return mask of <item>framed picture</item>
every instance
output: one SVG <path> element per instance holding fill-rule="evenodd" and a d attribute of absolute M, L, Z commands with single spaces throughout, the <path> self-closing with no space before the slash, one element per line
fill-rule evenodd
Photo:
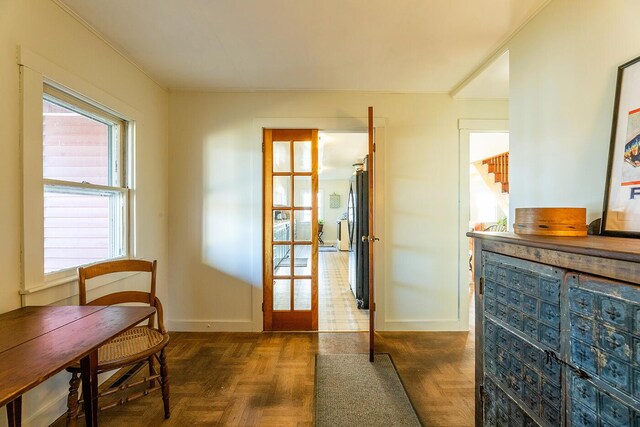
<path fill-rule="evenodd" d="M 618 67 L 618 71 L 609 156 L 601 230 L 601 234 L 607 235 L 629 237 L 640 237 L 640 57 Z"/>

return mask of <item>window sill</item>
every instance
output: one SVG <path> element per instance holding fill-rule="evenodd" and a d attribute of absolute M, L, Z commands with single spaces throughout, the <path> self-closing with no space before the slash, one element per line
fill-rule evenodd
<path fill-rule="evenodd" d="M 77 283 L 78 279 L 76 269 L 69 269 L 50 274 L 42 285 L 19 291 L 22 301 L 22 306 L 35 305 L 60 305 L 77 304 L 77 296 L 79 292 Z M 110 275 L 93 279 L 87 283 L 87 292 L 91 292 L 97 289 L 132 276 L 138 274 L 137 272 L 124 272 L 122 273 L 114 273 Z"/>

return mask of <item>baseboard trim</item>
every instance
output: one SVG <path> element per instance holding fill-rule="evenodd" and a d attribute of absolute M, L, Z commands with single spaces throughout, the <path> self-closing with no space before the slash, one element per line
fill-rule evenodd
<path fill-rule="evenodd" d="M 243 321 L 205 320 L 193 320 L 180 319 L 176 320 L 170 320 L 167 322 L 169 331 L 182 332 L 250 332 L 254 331 L 253 322 L 249 320 Z"/>
<path fill-rule="evenodd" d="M 65 414 L 67 410 L 68 384 L 71 374 L 65 371 L 62 371 L 23 395 L 23 403 L 22 407 L 23 417 L 22 425 L 26 427 L 33 427 L 48 426 Z M 98 374 L 98 384 L 100 385 L 118 371 L 115 370 L 104 373 Z"/>
<path fill-rule="evenodd" d="M 384 331 L 422 331 L 426 332 L 435 331 L 439 332 L 450 331 L 469 331 L 469 325 L 464 324 L 462 320 L 457 319 L 453 320 L 411 321 L 387 320 L 384 325 Z"/>
<path fill-rule="evenodd" d="M 52 399 L 46 404 L 40 406 L 38 410 L 23 420 L 21 424 L 25 427 L 34 427 L 47 426 L 54 422 L 63 414 L 67 411 L 67 401 L 68 391 L 65 390 Z M 26 415 L 24 410 L 25 402 L 23 402 L 23 416 Z"/>

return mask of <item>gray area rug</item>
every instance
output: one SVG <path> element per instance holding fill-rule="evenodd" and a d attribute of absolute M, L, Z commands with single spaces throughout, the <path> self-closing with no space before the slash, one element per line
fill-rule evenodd
<path fill-rule="evenodd" d="M 352 354 L 350 355 L 316 355 L 315 402 L 315 423 L 316 427 L 341 426 L 417 426 L 421 425 L 402 384 L 391 359 L 388 354 L 376 354 L 373 363 L 369 363 L 369 354 Z"/>
<path fill-rule="evenodd" d="M 327 246 L 319 246 L 318 249 L 319 252 L 337 252 L 337 250 L 335 246 L 329 245 Z"/>

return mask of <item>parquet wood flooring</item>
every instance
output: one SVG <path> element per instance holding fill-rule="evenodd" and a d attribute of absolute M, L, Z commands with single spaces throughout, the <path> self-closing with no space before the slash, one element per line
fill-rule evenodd
<path fill-rule="evenodd" d="M 368 349 L 367 333 L 358 332 L 350 333 L 171 333 L 168 355 L 171 392 L 171 418 L 164 421 L 161 396 L 156 393 L 99 414 L 100 426 L 187 426 L 192 425 L 215 426 L 313 426 L 314 358 L 316 353 L 366 353 Z M 376 351 L 390 353 L 418 415 L 425 426 L 472 426 L 474 419 L 473 395 L 474 365 L 474 341 L 473 331 L 457 333 L 382 332 L 377 335 Z M 65 422 L 61 419 L 52 425 L 63 426 Z"/>

